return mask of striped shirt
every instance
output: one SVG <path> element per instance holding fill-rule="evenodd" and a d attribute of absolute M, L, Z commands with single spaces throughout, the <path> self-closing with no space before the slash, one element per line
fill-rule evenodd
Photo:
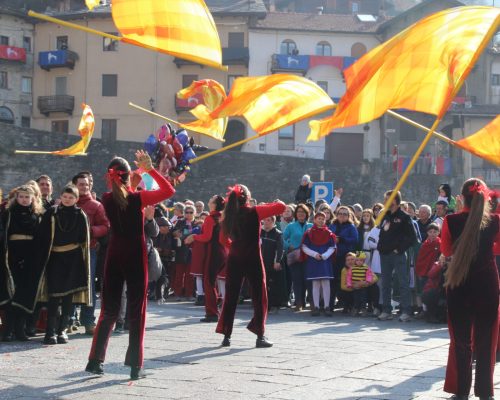
<path fill-rule="evenodd" d="M 352 282 L 359 281 L 366 281 L 366 277 L 367 273 L 369 267 L 367 265 L 357 266 L 357 265 L 352 267 Z"/>

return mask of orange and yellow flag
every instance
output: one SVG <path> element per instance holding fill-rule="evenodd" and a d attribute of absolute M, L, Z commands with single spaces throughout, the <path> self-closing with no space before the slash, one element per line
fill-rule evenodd
<path fill-rule="evenodd" d="M 159 51 L 173 56 L 220 69 L 226 69 L 222 64 L 222 51 L 220 41 L 214 20 L 203 0 L 112 0 L 112 16 L 115 24 L 123 36 L 122 41 Z"/>
<path fill-rule="evenodd" d="M 222 141 L 227 127 L 228 118 L 223 118 L 204 120 L 198 118 L 213 111 L 223 103 L 227 96 L 224 87 L 216 81 L 211 79 L 206 79 L 193 82 L 189 87 L 183 89 L 177 93 L 177 97 L 183 99 L 188 99 L 198 94 L 202 95 L 204 104 L 200 104 L 190 111 L 198 119 L 190 123 L 179 123 L 183 128 L 209 136 L 217 140 Z"/>
<path fill-rule="evenodd" d="M 405 108 L 411 110 L 433 114 L 442 119 L 453 99 L 483 50 L 500 24 L 500 8 L 494 7 L 468 6 L 449 9 L 434 14 L 421 20 L 366 54 L 344 72 L 347 90 L 341 99 L 333 116 L 320 120 L 310 121 L 311 132 L 307 140 L 318 140 L 327 135 L 334 129 L 362 124 L 380 117 L 389 109 Z"/>
<path fill-rule="evenodd" d="M 57 151 L 53 151 L 52 154 L 64 156 L 86 155 L 86 151 L 90 143 L 94 131 L 95 125 L 95 121 L 93 113 L 90 107 L 86 104 L 82 104 L 83 112 L 82 117 L 80 121 L 78 130 L 81 137 L 81 140 L 70 147 L 62 150 Z"/>
<path fill-rule="evenodd" d="M 194 114 L 202 121 L 206 123 L 217 119 L 238 116 L 243 116 L 258 134 L 263 135 L 312 116 L 331 109 L 335 106 L 332 100 L 327 93 L 312 81 L 306 78 L 288 74 L 274 74 L 269 76 L 251 77 L 242 77 L 235 80 L 228 96 L 217 108 L 210 112 L 205 108 L 196 108 Z"/>
<path fill-rule="evenodd" d="M 498 166 L 500 166 L 500 114 L 490 123 L 475 133 L 463 139 L 456 141 L 455 145 L 465 150 Z"/>

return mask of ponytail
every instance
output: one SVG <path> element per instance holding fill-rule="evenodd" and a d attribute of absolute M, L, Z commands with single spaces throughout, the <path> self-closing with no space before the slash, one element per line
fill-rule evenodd
<path fill-rule="evenodd" d="M 225 205 L 222 224 L 222 230 L 225 236 L 233 239 L 240 236 L 240 227 L 238 223 L 238 219 L 241 207 L 245 205 L 250 197 L 250 193 L 247 187 L 242 185 L 236 185 L 232 188 L 230 188 L 230 192 Z"/>
<path fill-rule="evenodd" d="M 130 184 L 130 167 L 127 161 L 120 157 L 116 157 L 109 163 L 107 177 L 108 187 L 111 187 L 113 199 L 121 210 L 125 210 L 128 205 L 128 192 L 127 188 Z"/>
<path fill-rule="evenodd" d="M 489 224 L 490 220 L 489 191 L 484 182 L 473 177 L 465 182 L 462 189 L 462 194 L 465 204 L 470 210 L 463 230 L 459 237 L 454 244 L 454 250 L 452 260 L 446 273 L 445 286 L 452 289 L 457 287 L 463 284 L 468 276 L 471 265 L 477 257 L 481 231 L 485 229 Z"/>

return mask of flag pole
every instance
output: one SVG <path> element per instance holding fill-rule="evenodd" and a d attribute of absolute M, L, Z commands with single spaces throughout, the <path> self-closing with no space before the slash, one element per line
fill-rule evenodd
<path fill-rule="evenodd" d="M 425 148 L 429 141 L 433 135 L 437 127 L 441 120 L 441 118 L 437 118 L 412 158 L 409 164 L 403 173 L 400 179 L 397 183 L 391 194 L 387 200 L 384 205 L 384 209 L 381 211 L 376 220 L 376 225 L 380 225 L 381 222 L 397 194 L 406 181 L 409 175 L 416 163 L 419 157 Z"/>
<path fill-rule="evenodd" d="M 162 119 L 179 126 L 197 133 L 201 134 L 218 141 L 220 142 L 224 142 L 226 140 L 216 138 L 204 132 L 198 131 L 195 129 L 179 122 L 162 115 L 142 107 L 131 102 L 128 102 L 129 106 L 144 112 L 152 116 Z"/>
<path fill-rule="evenodd" d="M 73 23 L 63 20 L 29 10 L 28 12 L 28 16 L 32 17 L 49 22 L 51 22 L 63 26 L 74 29 L 83 31 L 94 34 L 114 40 L 120 41 L 123 39 L 122 37 L 100 31 L 84 26 Z"/>
<path fill-rule="evenodd" d="M 14 154 L 36 154 L 43 155 L 41 154 L 50 155 L 60 155 L 62 154 L 57 154 L 57 152 L 51 151 L 32 151 L 26 150 L 28 151 L 19 150 L 15 150 Z M 73 154 L 69 156 L 86 156 L 89 154 L 87 153 L 80 153 L 78 154 Z"/>
<path fill-rule="evenodd" d="M 210 157 L 239 146 L 258 138 L 262 136 L 262 135 L 257 134 L 257 135 L 249 137 L 234 143 L 221 148 L 200 156 L 196 158 L 191 160 L 190 163 L 192 164 Z"/>

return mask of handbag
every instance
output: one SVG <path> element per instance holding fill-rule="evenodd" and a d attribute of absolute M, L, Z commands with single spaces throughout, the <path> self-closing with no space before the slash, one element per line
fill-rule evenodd
<path fill-rule="evenodd" d="M 301 251 L 300 249 L 296 249 L 291 251 L 287 254 L 287 265 L 290 266 L 297 263 L 301 262 Z"/>
<path fill-rule="evenodd" d="M 163 269 L 163 265 L 159 254 L 156 248 L 152 247 L 148 255 L 148 282 L 155 282 L 161 277 Z"/>

